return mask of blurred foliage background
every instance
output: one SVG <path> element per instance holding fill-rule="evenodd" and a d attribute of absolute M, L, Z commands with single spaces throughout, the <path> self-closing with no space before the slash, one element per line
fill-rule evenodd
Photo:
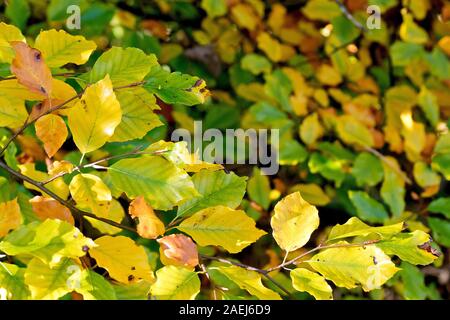
<path fill-rule="evenodd" d="M 193 108 L 159 103 L 162 107 L 161 118 L 168 126 L 154 129 L 143 139 L 150 142 L 170 138 L 170 130 L 181 127 L 193 131 L 193 120 L 203 120 L 203 128 L 268 128 L 280 130 L 280 170 L 276 176 L 260 176 L 256 165 L 227 165 L 238 174 L 251 176 L 243 206 L 261 227 L 267 226 L 272 206 L 280 197 L 294 191 L 300 191 L 306 200 L 320 208 L 321 231 L 314 240 L 319 244 L 327 230 L 327 225 L 345 222 L 352 215 L 372 224 L 387 224 L 406 219 L 408 229 L 431 232 L 436 246 L 443 254 L 433 265 L 421 268 L 402 262 L 402 270 L 382 289 L 365 294 L 360 290 L 337 289 L 337 299 L 449 299 L 450 196 L 448 180 L 450 176 L 450 61 L 450 2 L 441 0 L 356 0 L 352 1 L 314 0 L 307 1 L 219 0 L 90 1 L 84 0 L 9 0 L 0 5 L 0 20 L 18 26 L 31 41 L 43 28 L 65 29 L 72 34 L 81 34 L 97 43 L 99 48 L 85 68 L 91 66 L 102 51 L 112 46 L 135 47 L 157 55 L 160 62 L 173 70 L 198 76 L 205 80 L 212 94 L 207 103 Z M 244 250 L 239 259 L 248 264 L 275 263 L 278 255 L 267 243 Z M 80 30 L 67 30 L 66 21 L 72 14 L 66 10 L 71 4 L 81 8 Z M 108 153 L 117 154 L 133 148 L 138 142 L 107 145 Z M 0 64 L 0 76 L 9 76 L 9 69 Z M 373 10 L 380 10 L 379 29 L 376 15 Z"/>

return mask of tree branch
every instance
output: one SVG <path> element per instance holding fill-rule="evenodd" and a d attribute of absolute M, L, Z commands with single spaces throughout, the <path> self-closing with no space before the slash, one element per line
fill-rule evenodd
<path fill-rule="evenodd" d="M 18 178 L 31 184 L 36 187 L 43 192 L 47 194 L 63 205 L 70 209 L 73 214 L 77 217 L 89 217 L 93 219 L 101 221 L 105 223 L 124 230 L 130 231 L 137 234 L 137 231 L 133 228 L 116 222 L 105 218 L 99 217 L 89 212 L 84 211 L 79 209 L 70 203 L 70 202 L 63 199 L 53 192 L 44 186 L 42 186 L 39 182 L 32 179 L 10 168 L 7 164 L 0 160 L 0 167 L 4 169 L 12 175 Z"/>
<path fill-rule="evenodd" d="M 339 7 L 341 11 L 352 24 L 356 27 L 362 31 L 367 31 L 366 27 L 362 25 L 359 21 L 356 20 L 353 16 L 348 10 L 346 6 L 339 0 L 335 0 L 335 2 Z"/>
<path fill-rule="evenodd" d="M 382 154 L 375 149 L 367 146 L 364 146 L 364 149 L 369 152 L 376 156 L 387 165 L 392 169 L 408 184 L 412 184 L 412 182 L 406 174 L 400 170 L 395 166 Z"/>
<path fill-rule="evenodd" d="M 270 281 L 280 289 L 286 294 L 290 297 L 290 292 L 283 286 L 269 275 L 269 271 L 250 266 L 239 262 L 236 262 L 222 258 L 218 257 L 209 256 L 200 254 L 200 257 L 204 259 L 213 260 L 232 265 L 240 267 L 247 270 L 256 272 L 262 275 Z"/>
<path fill-rule="evenodd" d="M 357 247 L 361 247 L 374 244 L 378 242 L 380 240 L 370 240 L 360 243 L 335 244 L 327 245 L 320 245 L 308 251 L 303 253 L 296 257 L 292 259 L 282 263 L 280 265 L 267 269 L 267 272 L 271 272 L 273 271 L 287 266 L 293 264 L 300 259 L 314 252 L 325 249 L 336 248 Z"/>

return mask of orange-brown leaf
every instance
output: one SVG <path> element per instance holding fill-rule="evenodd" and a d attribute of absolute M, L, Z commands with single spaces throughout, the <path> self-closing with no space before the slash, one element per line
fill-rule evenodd
<path fill-rule="evenodd" d="M 68 131 L 65 122 L 60 116 L 49 114 L 38 119 L 35 124 L 36 134 L 40 140 L 44 143 L 44 148 L 47 154 L 50 158 L 59 150 L 65 141 L 68 135 Z"/>
<path fill-rule="evenodd" d="M 198 253 L 196 244 L 193 242 L 191 238 L 186 236 L 182 234 L 173 234 L 157 240 L 160 245 L 160 256 L 161 262 L 165 265 L 171 265 L 182 266 L 190 268 L 194 268 L 199 263 L 198 258 Z"/>
<path fill-rule="evenodd" d="M 52 77 L 50 69 L 45 63 L 41 53 L 39 50 L 33 48 L 22 42 L 15 41 L 10 43 L 15 52 L 15 57 L 12 62 L 11 71 L 17 78 L 19 82 L 33 92 L 41 94 L 48 97 L 50 96 L 52 89 Z"/>
<path fill-rule="evenodd" d="M 0 203 L 0 238 L 8 234 L 9 231 L 15 229 L 21 225 L 22 221 L 22 217 L 20 212 L 20 208 L 16 199 L 9 201 Z"/>
<path fill-rule="evenodd" d="M 162 221 L 157 217 L 152 208 L 146 202 L 141 195 L 134 200 L 130 203 L 129 210 L 129 214 L 134 218 L 138 218 L 139 222 L 137 226 L 137 230 L 138 234 L 144 238 L 151 239 L 155 239 L 159 236 L 164 234 L 165 230 L 165 227 Z"/>
<path fill-rule="evenodd" d="M 69 209 L 61 204 L 53 198 L 44 197 L 40 196 L 36 196 L 29 200 L 32 206 L 34 212 L 40 219 L 44 220 L 48 218 L 54 219 L 58 219 L 69 222 L 70 224 L 74 225 L 74 219 Z"/>

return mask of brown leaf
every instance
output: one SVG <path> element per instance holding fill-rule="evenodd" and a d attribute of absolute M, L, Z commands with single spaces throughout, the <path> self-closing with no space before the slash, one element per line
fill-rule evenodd
<path fill-rule="evenodd" d="M 65 122 L 60 116 L 49 114 L 38 119 L 35 124 L 36 134 L 40 140 L 44 143 L 44 148 L 47 154 L 50 158 L 59 150 L 65 141 L 68 135 L 68 131 Z"/>
<path fill-rule="evenodd" d="M 182 266 L 186 267 L 193 268 L 199 263 L 198 258 L 198 253 L 196 244 L 192 240 L 192 239 L 182 234 L 173 234 L 157 240 L 160 245 L 160 258 L 162 263 L 166 265 L 171 265 Z"/>
<path fill-rule="evenodd" d="M 12 62 L 11 71 L 17 78 L 19 82 L 33 92 L 41 94 L 48 97 L 51 95 L 52 87 L 52 77 L 50 69 L 45 63 L 41 53 L 39 50 L 33 48 L 22 42 L 15 41 L 10 43 L 15 52 L 15 57 Z"/>
<path fill-rule="evenodd" d="M 14 230 L 20 226 L 22 222 L 22 217 L 20 212 L 20 208 L 16 199 L 9 201 L 0 203 L 0 237 L 6 236 L 10 230 Z"/>
<path fill-rule="evenodd" d="M 32 206 L 34 212 L 40 219 L 44 220 L 48 218 L 54 219 L 58 219 L 69 222 L 70 224 L 74 225 L 74 219 L 69 209 L 61 204 L 53 198 L 44 197 L 40 196 L 36 196 L 29 200 Z"/>
<path fill-rule="evenodd" d="M 155 239 L 159 236 L 165 234 L 165 227 L 162 221 L 157 217 L 152 208 L 147 204 L 142 196 L 139 196 L 130 203 L 129 210 L 129 214 L 134 218 L 138 218 L 139 222 L 137 226 L 137 230 L 138 234 L 144 238 L 151 239 Z"/>

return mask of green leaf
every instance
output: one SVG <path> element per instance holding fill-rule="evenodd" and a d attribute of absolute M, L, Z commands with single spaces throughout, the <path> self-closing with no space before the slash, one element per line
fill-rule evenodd
<path fill-rule="evenodd" d="M 262 175 L 261 171 L 256 166 L 253 170 L 252 176 L 249 180 L 247 186 L 247 191 L 250 199 L 254 201 L 258 204 L 262 206 L 266 211 L 270 204 L 270 200 L 269 195 L 271 190 L 270 185 L 270 180 L 266 175 Z"/>
<path fill-rule="evenodd" d="M 348 194 L 350 200 L 355 207 L 358 215 L 361 219 L 373 223 L 381 223 L 390 217 L 389 216 L 385 209 L 383 205 L 374 199 L 369 196 L 366 192 L 362 191 L 349 191 Z"/>
<path fill-rule="evenodd" d="M 303 268 L 296 268 L 290 272 L 290 276 L 292 280 L 292 284 L 295 289 L 299 291 L 306 292 L 312 295 L 318 300 L 333 300 L 332 289 L 323 277 L 318 274 Z"/>
<path fill-rule="evenodd" d="M 422 109 L 426 117 L 432 126 L 435 128 L 439 120 L 439 113 L 440 111 L 436 96 L 429 90 L 424 86 L 422 86 L 420 92 L 418 96 L 418 104 Z"/>
<path fill-rule="evenodd" d="M 24 277 L 25 269 L 12 264 L 0 262 L 0 290 L 5 290 L 5 296 L 7 300 L 25 300 L 30 297 L 30 293 L 28 288 L 24 281 Z"/>
<path fill-rule="evenodd" d="M 244 56 L 241 61 L 241 65 L 242 69 L 250 71 L 252 74 L 257 75 L 261 73 L 270 73 L 272 68 L 272 65 L 268 59 L 264 56 L 257 54 L 252 53 Z"/>
<path fill-rule="evenodd" d="M 313 153 L 308 162 L 308 166 L 312 174 L 313 173 L 319 173 L 327 179 L 334 181 L 337 187 L 341 185 L 345 178 L 346 174 L 343 169 L 344 161 L 331 158 L 323 155 L 318 152 Z"/>
<path fill-rule="evenodd" d="M 95 246 L 94 242 L 90 239 L 85 237 L 77 228 L 64 221 L 53 219 L 48 219 L 42 222 L 33 222 L 27 225 L 23 225 L 6 236 L 0 244 L 0 250 L 11 256 L 20 255 L 29 256 L 38 258 L 51 266 L 55 265 L 65 257 L 72 258 L 80 257 L 85 255 L 87 250 Z"/>
<path fill-rule="evenodd" d="M 80 286 L 77 288 L 74 290 L 82 295 L 84 300 L 116 300 L 116 294 L 112 285 L 102 276 L 91 270 L 87 269 L 88 270 L 83 270 L 80 279 Z"/>
<path fill-rule="evenodd" d="M 303 7 L 302 12 L 310 19 L 315 20 L 328 21 L 333 18 L 341 15 L 341 11 L 335 1 L 327 0 L 315 0 L 313 1 L 308 1 L 305 7 Z"/>
<path fill-rule="evenodd" d="M 235 210 L 222 206 L 217 206 L 204 209 L 196 213 L 182 222 L 177 229 L 188 234 L 201 246 L 216 245 L 221 246 L 230 253 L 236 253 L 241 251 L 246 247 L 253 243 L 266 233 L 255 227 L 255 221 L 251 218 L 242 210 Z"/>
<path fill-rule="evenodd" d="M 156 95 L 167 104 L 180 104 L 190 106 L 202 103 L 204 102 L 206 93 L 204 86 L 205 86 L 205 82 L 197 77 L 190 76 L 179 72 L 170 72 L 159 66 L 154 66 L 146 78 L 146 82 L 144 86 L 149 92 Z"/>
<path fill-rule="evenodd" d="M 425 56 L 425 51 L 423 46 L 416 44 L 412 43 L 408 43 L 400 41 L 396 41 L 390 48 L 390 55 L 394 66 L 404 67 L 408 65 L 412 62 L 420 59 Z"/>
<path fill-rule="evenodd" d="M 5 12 L 5 14 L 11 21 L 14 25 L 18 26 L 22 30 L 25 28 L 27 21 L 30 16 L 30 7 L 27 0 L 8 0 Z"/>
<path fill-rule="evenodd" d="M 192 176 L 192 181 L 200 196 L 189 199 L 181 204 L 178 209 L 177 217 L 187 216 L 206 208 L 221 205 L 229 207 L 233 209 L 239 205 L 245 193 L 246 185 L 246 177 L 240 177 L 233 173 L 226 174 L 224 171 L 212 171 L 202 170 Z"/>
<path fill-rule="evenodd" d="M 311 266 L 315 270 L 321 274 L 327 279 L 333 281 L 337 286 L 349 289 L 355 288 L 359 283 L 366 292 L 379 288 L 399 270 L 384 252 L 380 249 L 373 245 L 363 247 L 347 247 L 326 249 L 312 257 L 307 261 Z M 346 241 L 339 244 L 345 245 Z"/>
<path fill-rule="evenodd" d="M 404 285 L 403 288 L 403 295 L 405 299 L 412 300 L 425 300 L 427 293 L 427 288 L 425 284 L 425 278 L 423 273 L 416 267 L 406 262 L 402 262 L 400 266 L 401 268 L 399 275 Z"/>
<path fill-rule="evenodd" d="M 229 266 L 225 267 L 224 266 L 220 267 L 216 267 L 214 268 L 224 275 L 232 281 L 241 288 L 245 290 L 259 299 L 264 300 L 281 300 L 281 297 L 275 292 L 267 288 L 262 284 L 261 275 L 255 271 L 251 271 L 235 266 Z"/>
<path fill-rule="evenodd" d="M 432 230 L 433 239 L 437 242 L 449 248 L 450 244 L 450 222 L 447 220 L 437 218 L 429 217 L 427 220 L 429 225 Z"/>
<path fill-rule="evenodd" d="M 158 115 L 152 111 L 155 110 L 160 109 L 156 102 L 155 97 L 151 94 L 144 90 L 140 90 L 136 88 L 135 90 L 119 91 L 115 94 L 121 106 L 122 114 L 122 118 L 120 124 L 116 127 L 113 136 L 108 140 L 114 142 L 121 142 L 130 140 L 143 138 L 149 131 L 156 127 L 163 125 Z"/>
<path fill-rule="evenodd" d="M 227 13 L 228 8 L 225 0 L 202 0 L 201 2 L 201 6 L 207 13 L 208 17 L 213 18 L 217 17 L 222 16 Z"/>
<path fill-rule="evenodd" d="M 101 55 L 95 63 L 89 74 L 89 82 L 94 83 L 104 78 L 108 74 L 114 86 L 122 86 L 141 81 L 143 80 L 153 66 L 157 65 L 157 58 L 153 55 L 146 55 L 142 50 L 135 48 L 127 48 L 113 47 Z"/>
<path fill-rule="evenodd" d="M 351 145 L 354 144 L 367 147 L 371 147 L 375 144 L 371 133 L 369 129 L 351 115 L 344 115 L 337 118 L 336 129 L 337 133 L 340 138 L 346 143 Z"/>
<path fill-rule="evenodd" d="M 121 160 L 117 162 L 109 168 L 112 183 L 114 187 L 126 193 L 131 199 L 141 195 L 145 198 L 154 209 L 163 210 L 169 210 L 181 202 L 198 195 L 190 176 L 183 170 L 178 168 L 170 162 L 160 157 L 154 156 L 146 156 L 139 158 Z"/>
<path fill-rule="evenodd" d="M 405 192 L 404 181 L 397 170 L 394 170 L 392 167 L 385 163 L 383 163 L 384 180 L 381 187 L 381 196 L 385 203 L 390 207 L 391 211 L 395 217 L 399 217 L 404 210 L 405 206 L 405 199 L 404 201 Z M 395 167 L 400 171 L 401 171 L 400 167 L 396 159 L 388 156 L 387 160 Z"/>
<path fill-rule="evenodd" d="M 448 58 L 445 53 L 444 53 L 436 46 L 431 53 L 427 53 L 425 56 L 425 60 L 426 60 L 428 64 L 432 74 L 440 79 L 449 79 L 450 75 L 450 63 Z"/>
<path fill-rule="evenodd" d="M 361 236 L 366 237 L 372 234 L 376 234 L 379 238 L 384 239 L 389 238 L 396 234 L 401 232 L 403 228 L 404 224 L 403 223 L 399 223 L 385 226 L 375 227 L 370 226 L 364 223 L 356 217 L 351 217 L 346 223 L 342 225 L 338 224 L 332 228 L 328 236 L 328 241 L 351 237 Z"/>
<path fill-rule="evenodd" d="M 376 246 L 382 249 L 387 255 L 395 255 L 403 260 L 416 265 L 426 265 L 431 263 L 439 256 L 433 253 L 430 246 L 431 239 L 428 234 L 420 230 L 417 230 L 411 233 L 402 233 L 394 236 L 388 240 L 384 240 L 377 243 Z"/>
<path fill-rule="evenodd" d="M 378 184 L 383 178 L 383 168 L 380 160 L 375 156 L 367 152 L 361 152 L 357 157 L 354 163 L 352 170 L 352 174 L 356 179 L 358 186 L 374 186 Z"/>
<path fill-rule="evenodd" d="M 118 300 L 147 300 L 150 293 L 151 285 L 149 282 L 142 280 L 137 282 L 125 285 L 113 285 L 114 291 L 115 289 L 116 296 Z"/>
<path fill-rule="evenodd" d="M 414 178 L 420 187 L 424 188 L 432 186 L 439 185 L 441 181 L 441 177 L 428 166 L 425 162 L 419 161 L 415 163 L 414 162 L 413 172 Z"/>
<path fill-rule="evenodd" d="M 450 219 L 450 197 L 441 197 L 431 202 L 428 207 L 427 210 L 434 213 L 440 213 L 444 215 L 449 219 Z"/>
<path fill-rule="evenodd" d="M 163 267 L 156 272 L 156 281 L 151 288 L 151 295 L 160 300 L 193 300 L 200 291 L 200 281 L 196 272 L 191 271 L 185 268 L 170 265 Z"/>

